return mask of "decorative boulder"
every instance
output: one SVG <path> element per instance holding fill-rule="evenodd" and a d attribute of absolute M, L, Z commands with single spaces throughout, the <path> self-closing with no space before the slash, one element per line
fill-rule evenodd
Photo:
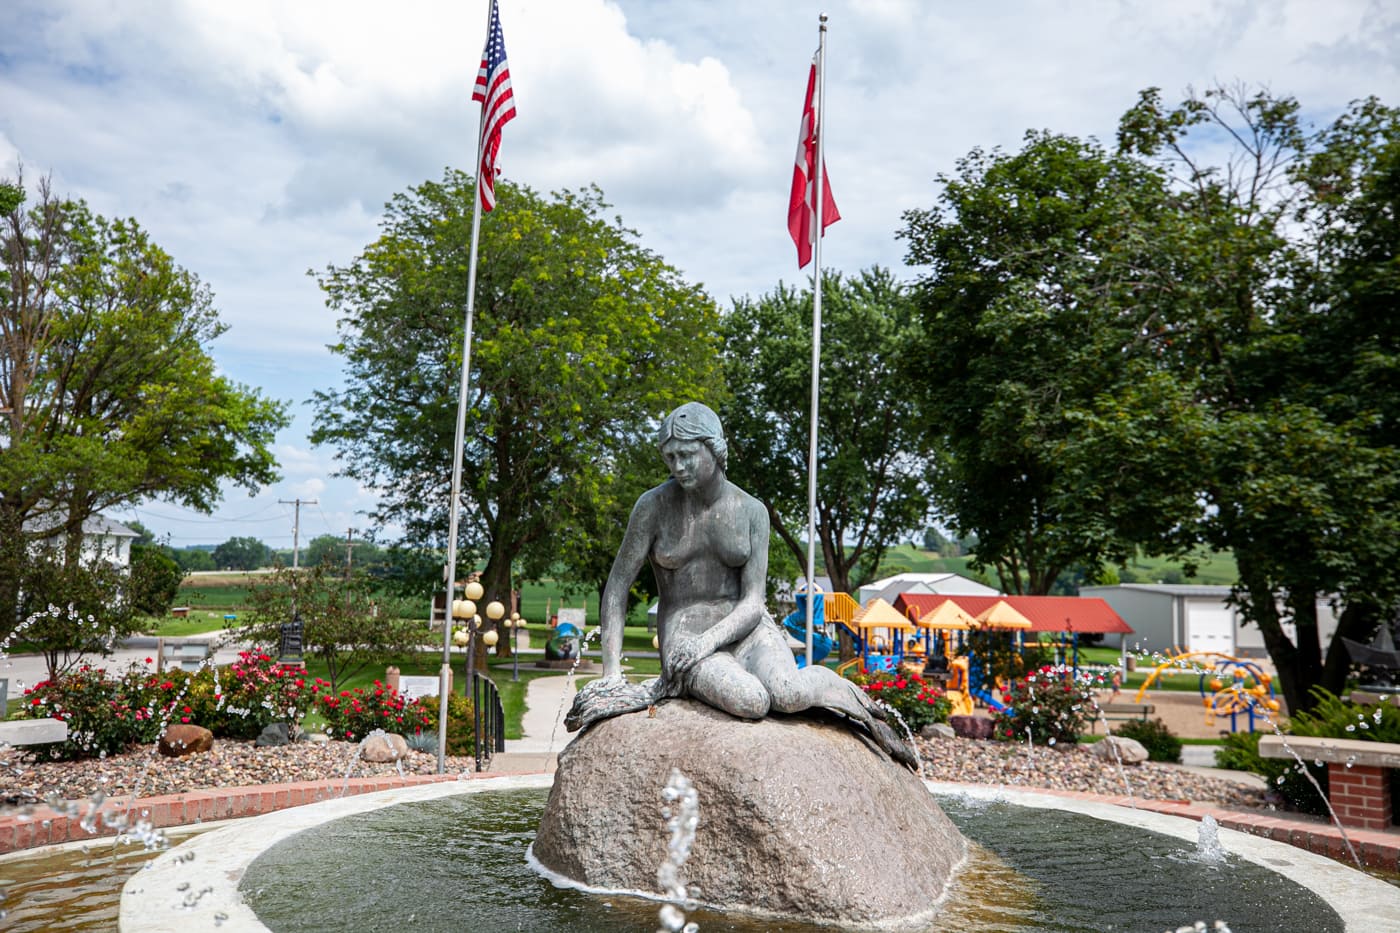
<path fill-rule="evenodd" d="M 947 739 L 956 738 L 957 734 L 951 726 L 946 723 L 934 723 L 923 726 L 920 731 L 920 737 L 927 739 L 938 738 L 942 738 Z"/>
<path fill-rule="evenodd" d="M 377 732 L 364 738 L 360 744 L 360 756 L 363 761 L 374 763 L 386 763 L 398 761 L 407 755 L 409 749 L 406 741 L 402 735 Z"/>
<path fill-rule="evenodd" d="M 1130 738 L 1108 734 L 1103 740 L 1091 744 L 1090 750 L 1093 755 L 1103 761 L 1132 765 L 1136 765 L 1148 760 L 1149 754 L 1146 748 L 1139 742 Z"/>
<path fill-rule="evenodd" d="M 874 749 L 846 725 L 794 716 L 745 722 L 693 701 L 675 700 L 647 711 L 609 718 L 590 727 L 561 753 L 553 787 L 532 851 L 543 867 L 591 888 L 658 891 L 657 870 L 668 856 L 661 793 L 674 767 L 693 782 L 698 794 L 699 826 L 682 874 L 698 902 L 722 909 L 835 924 L 925 929 L 968 846 L 916 776 Z"/>
<path fill-rule="evenodd" d="M 954 715 L 949 718 L 949 724 L 959 738 L 988 739 L 993 736 L 994 725 L 993 720 L 983 717 L 971 715 Z"/>
<path fill-rule="evenodd" d="M 283 722 L 270 724 L 262 730 L 255 742 L 255 747 L 278 747 L 306 739 L 306 734 L 300 726 L 292 725 Z"/>
<path fill-rule="evenodd" d="M 201 726 L 186 724 L 175 724 L 168 727 L 158 741 L 158 750 L 161 755 L 168 757 L 183 757 L 194 753 L 211 751 L 213 744 L 213 736 L 211 731 Z"/>

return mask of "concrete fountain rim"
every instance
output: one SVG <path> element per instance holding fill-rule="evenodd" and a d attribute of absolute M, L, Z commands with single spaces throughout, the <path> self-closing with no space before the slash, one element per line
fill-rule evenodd
<path fill-rule="evenodd" d="M 268 930 L 239 894 L 238 887 L 249 865 L 258 855 L 292 835 L 342 817 L 400 804 L 489 791 L 548 788 L 554 780 L 549 773 L 434 783 L 327 800 L 227 823 L 170 848 L 128 879 L 122 890 L 118 926 L 121 933 L 185 933 L 192 928 L 217 928 L 234 933 L 261 933 Z M 1275 872 L 1316 893 L 1340 916 L 1347 930 L 1400 931 L 1400 899 L 1392 885 L 1326 857 L 1287 844 L 1220 827 L 1219 840 L 1226 851 Z M 1086 799 L 1002 787 L 924 781 L 933 794 L 1076 813 L 1193 842 L 1198 838 L 1200 824 L 1193 819 Z"/>

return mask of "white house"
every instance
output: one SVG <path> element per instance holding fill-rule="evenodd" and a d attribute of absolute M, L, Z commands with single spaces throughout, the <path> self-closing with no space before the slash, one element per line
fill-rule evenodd
<path fill-rule="evenodd" d="M 138 533 L 125 526 L 95 514 L 84 520 L 81 559 L 85 564 L 100 558 L 119 568 L 129 568 L 132 542 L 139 537 Z M 62 513 L 54 512 L 26 521 L 24 527 L 26 533 L 36 534 L 43 546 L 58 547 L 62 546 L 62 527 L 66 519 Z"/>
<path fill-rule="evenodd" d="M 1132 651 L 1167 652 L 1177 649 L 1192 651 L 1211 651 L 1233 656 L 1260 658 L 1268 655 L 1258 626 L 1244 624 L 1238 611 L 1227 603 L 1232 587 L 1218 585 L 1161 584 L 1120 584 L 1111 586 L 1082 586 L 1079 595 L 1102 598 L 1135 630 L 1127 646 Z M 1328 643 L 1336 629 L 1336 616 L 1326 598 L 1317 601 L 1318 623 L 1323 644 Z M 1296 637 L 1294 627 L 1290 622 L 1283 627 L 1290 638 Z"/>

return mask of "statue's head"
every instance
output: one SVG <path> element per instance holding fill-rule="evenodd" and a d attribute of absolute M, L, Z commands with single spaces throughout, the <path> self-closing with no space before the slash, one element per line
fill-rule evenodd
<path fill-rule="evenodd" d="M 688 402 L 676 408 L 664 419 L 658 431 L 657 440 L 658 448 L 671 440 L 692 440 L 704 442 L 714 456 L 721 470 L 727 470 L 727 444 L 718 415 L 706 405 L 696 402 Z"/>

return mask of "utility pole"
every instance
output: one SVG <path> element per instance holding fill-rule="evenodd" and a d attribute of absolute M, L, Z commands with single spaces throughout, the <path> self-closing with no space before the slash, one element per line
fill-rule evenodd
<path fill-rule="evenodd" d="M 319 505 L 318 500 L 304 500 L 297 498 L 293 500 L 278 500 L 280 504 L 294 504 L 294 540 L 293 563 L 293 570 L 299 569 L 299 516 L 300 508 L 303 504 L 310 505 Z"/>
<path fill-rule="evenodd" d="M 353 528 L 348 528 L 346 539 L 346 573 L 348 582 L 352 567 L 352 556 L 353 548 L 359 544 L 353 541 Z"/>

